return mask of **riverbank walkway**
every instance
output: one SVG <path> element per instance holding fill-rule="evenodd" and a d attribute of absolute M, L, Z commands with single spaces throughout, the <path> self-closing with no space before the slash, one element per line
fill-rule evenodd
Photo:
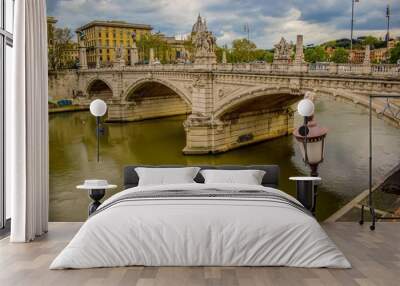
<path fill-rule="evenodd" d="M 372 190 L 373 202 L 377 216 L 389 217 L 400 217 L 400 163 L 394 168 L 375 185 Z M 367 189 L 361 193 L 342 208 L 325 220 L 325 222 L 336 222 L 357 221 L 360 219 L 361 205 L 367 205 L 368 201 L 368 196 L 369 190 Z M 369 212 L 369 208 L 366 207 L 364 217 L 366 222 L 371 220 Z M 397 220 L 393 219 L 393 221 L 399 221 L 397 218 Z"/>

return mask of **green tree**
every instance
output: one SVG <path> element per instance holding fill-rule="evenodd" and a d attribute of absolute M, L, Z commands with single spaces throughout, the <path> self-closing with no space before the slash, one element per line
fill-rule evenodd
<path fill-rule="evenodd" d="M 273 56 L 274 56 L 273 52 L 266 50 L 264 54 L 264 60 L 269 63 L 272 63 L 273 61 Z"/>
<path fill-rule="evenodd" d="M 251 58 L 253 61 L 255 60 L 259 61 L 272 62 L 273 58 L 273 53 L 270 52 L 266 50 L 261 49 L 257 49 L 251 54 Z"/>
<path fill-rule="evenodd" d="M 395 47 L 390 50 L 390 57 L 389 59 L 390 63 L 397 63 L 400 59 L 400 42 L 398 43 L 397 43 Z"/>
<path fill-rule="evenodd" d="M 50 67 L 52 70 L 56 70 L 67 67 L 63 61 L 62 57 L 65 50 L 73 47 L 72 38 L 72 34 L 70 28 L 55 28 L 53 32 L 53 37 L 54 41 L 52 46 L 48 49 L 48 58 Z"/>
<path fill-rule="evenodd" d="M 154 49 L 154 57 L 158 59 L 161 63 L 165 64 L 166 63 L 170 63 L 174 57 L 173 56 L 173 51 L 171 47 L 164 38 L 162 34 L 157 33 L 155 34 L 146 34 L 141 36 L 137 43 L 137 46 L 139 50 L 140 57 L 142 62 L 149 62 L 150 47 Z"/>
<path fill-rule="evenodd" d="M 365 36 L 367 37 L 359 38 L 363 47 L 364 47 L 367 45 L 368 45 L 372 48 L 371 49 L 383 48 L 386 47 L 386 41 L 384 41 L 373 36 Z"/>
<path fill-rule="evenodd" d="M 365 45 L 369 45 L 372 48 L 370 49 L 374 49 L 376 44 L 380 41 L 375 37 L 371 36 L 367 36 L 361 40 L 362 45 L 367 46 Z"/>
<path fill-rule="evenodd" d="M 254 52 L 257 48 L 255 43 L 252 42 L 247 39 L 243 38 L 244 39 L 237 39 L 232 42 L 232 58 L 234 62 L 247 62 L 252 60 L 252 56 L 254 59 Z"/>
<path fill-rule="evenodd" d="M 185 60 L 193 61 L 195 49 L 192 40 L 190 36 L 189 39 L 185 40 L 184 45 L 185 50 L 187 54 L 186 55 L 187 58 Z"/>
<path fill-rule="evenodd" d="M 313 63 L 318 62 L 323 62 L 327 60 L 328 58 L 328 56 L 323 46 L 316 46 L 318 47 L 314 47 L 305 49 L 304 54 L 306 63 L 307 62 Z"/>
<path fill-rule="evenodd" d="M 230 59 L 230 51 L 228 47 L 226 46 L 228 45 L 225 45 L 221 47 L 217 46 L 216 49 L 217 62 L 222 62 L 223 53 L 224 51 L 226 52 L 227 62 L 231 62 Z"/>
<path fill-rule="evenodd" d="M 336 48 L 331 57 L 331 61 L 337 63 L 347 63 L 349 58 L 349 53 L 346 49 L 339 47 L 340 48 Z"/>

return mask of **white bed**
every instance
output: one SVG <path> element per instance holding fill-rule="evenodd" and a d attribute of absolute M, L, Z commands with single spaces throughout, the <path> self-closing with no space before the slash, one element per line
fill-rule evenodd
<path fill-rule="evenodd" d="M 50 269 L 108 267 L 135 265 L 156 266 L 277 266 L 351 268 L 350 264 L 314 218 L 297 207 L 298 202 L 290 196 L 276 189 L 262 186 L 233 184 L 204 184 L 192 183 L 151 186 L 141 186 L 130 188 L 115 195 L 104 202 L 96 214 L 88 219 L 68 245 L 51 264 Z M 265 191 L 268 195 L 287 198 L 292 204 L 277 200 L 242 196 L 212 197 L 204 196 L 200 197 L 182 196 L 146 198 L 142 197 L 125 200 L 121 198 L 142 194 L 147 191 L 161 192 L 172 190 L 206 193 L 210 190 L 222 192 L 253 191 Z"/>

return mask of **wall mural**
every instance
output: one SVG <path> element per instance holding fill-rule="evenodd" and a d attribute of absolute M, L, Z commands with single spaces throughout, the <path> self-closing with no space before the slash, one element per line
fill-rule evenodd
<path fill-rule="evenodd" d="M 207 25 L 206 18 L 199 15 L 192 26 L 178 28 L 185 36 L 175 36 L 164 32 L 157 20 L 137 23 L 137 19 L 103 13 L 101 17 L 93 17 L 88 13 L 76 18 L 75 27 L 63 18 L 58 5 L 48 5 L 48 38 L 50 133 L 50 221 L 83 221 L 87 216 L 87 207 L 90 200 L 85 191 L 78 191 L 74 188 L 86 179 L 105 179 L 119 187 L 105 193 L 107 197 L 121 190 L 123 166 L 170 164 L 188 165 L 257 164 L 279 164 L 281 169 L 280 189 L 295 195 L 295 185 L 287 179 L 291 176 L 307 175 L 310 171 L 291 132 L 303 124 L 303 118 L 296 113 L 297 103 L 306 95 L 311 96 L 315 106 L 314 120 L 328 129 L 324 162 L 320 164 L 319 173 L 324 180 L 319 187 L 317 219 L 325 220 L 366 188 L 368 149 L 366 129 L 368 125 L 367 102 L 370 94 L 400 94 L 400 67 L 395 64 L 394 51 L 400 49 L 399 39 L 391 38 L 386 42 L 371 36 L 358 38 L 348 42 L 341 40 L 304 45 L 308 35 L 299 35 L 294 39 L 284 33 L 269 47 L 257 46 L 248 33 L 225 45 L 222 33 L 213 31 L 217 19 L 210 18 Z M 374 150 L 377 161 L 375 177 L 383 176 L 398 164 L 400 139 L 400 99 L 376 99 L 373 108 L 379 116 L 374 119 L 374 130 L 379 132 L 380 136 Z M 99 98 L 107 104 L 107 112 L 97 120 L 89 111 L 90 103 Z M 100 146 L 99 163 L 96 157 Z"/>

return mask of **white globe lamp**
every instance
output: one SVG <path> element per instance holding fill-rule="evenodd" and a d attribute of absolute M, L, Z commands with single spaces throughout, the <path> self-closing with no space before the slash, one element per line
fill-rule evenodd
<path fill-rule="evenodd" d="M 306 117 L 311 117 L 314 113 L 314 108 L 315 110 L 314 103 L 309 99 L 304 99 L 300 101 L 297 107 L 298 112 L 301 116 Z"/>
<path fill-rule="evenodd" d="M 104 116 L 107 111 L 107 107 L 106 103 L 102 100 L 101 99 L 97 99 L 93 101 L 92 101 L 90 105 L 90 111 L 93 116 L 99 117 Z"/>

